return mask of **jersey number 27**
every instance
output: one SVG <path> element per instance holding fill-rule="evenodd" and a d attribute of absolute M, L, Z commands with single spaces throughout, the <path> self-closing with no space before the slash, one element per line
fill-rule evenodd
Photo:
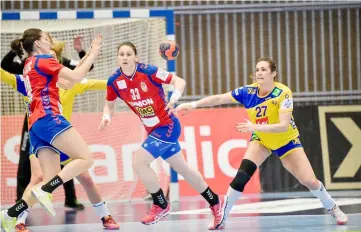
<path fill-rule="evenodd" d="M 264 117 L 266 115 L 267 107 L 268 106 L 263 106 L 259 107 L 260 106 L 256 107 L 256 111 L 257 111 L 256 117 Z"/>

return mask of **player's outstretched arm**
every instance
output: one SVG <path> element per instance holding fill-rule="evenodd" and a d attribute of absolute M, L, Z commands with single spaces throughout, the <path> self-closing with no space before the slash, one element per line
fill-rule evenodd
<path fill-rule="evenodd" d="M 228 92 L 228 93 L 216 95 L 209 96 L 193 102 L 180 104 L 175 110 L 176 113 L 180 111 L 190 111 L 196 108 L 207 107 L 221 105 L 225 104 L 229 104 L 233 102 L 233 98 L 231 92 Z"/>
<path fill-rule="evenodd" d="M 73 70 L 70 69 L 66 67 L 64 67 L 60 70 L 59 74 L 59 78 L 62 78 L 75 83 L 81 81 L 89 71 L 91 66 L 94 62 L 97 57 L 100 53 L 100 51 L 102 44 L 102 37 L 99 35 L 93 40 L 89 55 L 84 57 L 86 59 L 82 60 L 82 64 L 77 68 Z"/>
<path fill-rule="evenodd" d="M 172 113 L 173 111 L 174 106 L 178 101 L 182 95 L 184 91 L 186 85 L 186 81 L 183 79 L 177 76 L 173 75 L 170 84 L 172 84 L 174 86 L 174 90 L 167 105 L 165 109 L 166 110 L 170 109 L 169 113 Z"/>
<path fill-rule="evenodd" d="M 116 100 L 112 101 L 109 101 L 107 99 L 103 110 L 103 116 L 99 127 L 101 131 L 102 130 L 104 129 L 110 124 L 111 120 L 111 119 L 114 113 L 115 108 L 115 104 Z"/>

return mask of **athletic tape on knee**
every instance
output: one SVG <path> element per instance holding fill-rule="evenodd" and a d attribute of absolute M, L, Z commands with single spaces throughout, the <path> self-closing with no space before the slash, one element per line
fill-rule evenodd
<path fill-rule="evenodd" d="M 230 185 L 234 190 L 241 192 L 243 192 L 245 185 L 247 184 L 251 177 L 253 175 L 257 168 L 257 165 L 253 162 L 249 160 L 245 159 L 243 159 L 239 169 L 236 175 Z"/>

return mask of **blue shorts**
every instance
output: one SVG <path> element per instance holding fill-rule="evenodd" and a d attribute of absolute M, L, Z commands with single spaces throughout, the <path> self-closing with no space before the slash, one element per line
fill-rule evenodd
<path fill-rule="evenodd" d="M 165 160 L 169 158 L 180 151 L 181 149 L 180 145 L 178 141 L 179 137 L 181 133 L 181 126 L 179 122 L 174 123 L 154 129 L 148 136 L 148 138 L 143 142 L 142 147 L 150 153 L 155 159 L 161 157 Z"/>
<path fill-rule="evenodd" d="M 65 163 L 70 158 L 59 150 L 52 146 L 52 143 L 56 136 L 57 136 L 66 130 L 73 126 L 61 115 L 46 115 L 34 123 L 31 128 L 29 132 L 31 148 L 30 147 L 31 154 L 35 154 L 37 156 L 39 149 L 44 148 L 49 148 L 57 152 L 60 156 L 60 161 Z"/>
<path fill-rule="evenodd" d="M 285 157 L 289 154 L 296 149 L 302 148 L 302 145 L 300 141 L 299 137 L 296 138 L 291 140 L 290 142 L 283 146 L 277 149 L 273 150 L 265 146 L 270 152 L 271 153 L 276 155 L 281 159 Z M 258 142 L 262 144 L 263 146 L 262 142 L 258 136 L 254 133 L 253 132 L 250 141 L 251 142 Z"/>

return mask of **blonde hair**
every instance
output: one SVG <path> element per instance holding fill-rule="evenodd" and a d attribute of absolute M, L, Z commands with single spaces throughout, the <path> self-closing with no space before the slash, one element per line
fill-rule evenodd
<path fill-rule="evenodd" d="M 61 63 L 62 53 L 64 50 L 65 46 L 65 42 L 56 40 L 53 40 L 52 44 L 51 49 L 52 50 L 54 51 L 60 63 Z"/>

